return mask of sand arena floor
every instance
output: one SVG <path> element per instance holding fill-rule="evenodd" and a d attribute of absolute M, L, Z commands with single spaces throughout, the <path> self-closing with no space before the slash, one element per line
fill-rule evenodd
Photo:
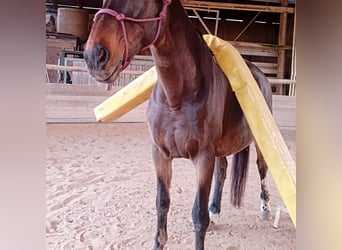
<path fill-rule="evenodd" d="M 156 181 L 151 155 L 151 143 L 146 123 L 114 123 L 108 124 L 84 123 L 82 124 L 47 124 L 46 191 L 46 249 L 147 249 L 151 249 L 156 228 L 156 216 L 155 203 Z M 206 250 L 269 249 L 296 249 L 296 231 L 287 213 L 282 213 L 278 229 L 273 228 L 273 220 L 263 221 L 258 218 L 259 206 L 259 179 L 255 162 L 256 158 L 254 147 L 252 146 L 249 173 L 243 205 L 240 209 L 233 208 L 229 203 L 229 171 L 222 202 L 222 212 L 219 222 L 211 226 L 206 237 Z M 171 207 L 168 218 L 168 231 L 169 239 L 165 249 L 179 250 L 194 249 L 194 237 L 191 213 L 195 192 L 195 170 L 189 160 L 175 160 L 173 166 L 173 175 L 171 191 Z M 283 204 L 270 174 L 268 180 L 271 196 L 272 215 L 274 216 L 277 205 Z M 282 131 L 287 144 L 295 159 L 295 131 Z"/>

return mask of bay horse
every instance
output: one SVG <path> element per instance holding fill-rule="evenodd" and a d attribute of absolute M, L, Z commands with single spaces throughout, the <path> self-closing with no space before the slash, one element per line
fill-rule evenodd
<path fill-rule="evenodd" d="M 248 167 L 249 146 L 253 141 L 253 137 L 240 106 L 224 73 L 216 63 L 214 57 L 202 37 L 194 27 L 179 0 L 124 0 L 104 0 L 102 8 L 96 13 L 91 31 L 85 48 L 84 55 L 90 74 L 98 81 L 112 84 L 123 69 L 127 67 L 134 55 L 149 47 L 156 67 L 158 79 L 150 97 L 147 112 L 147 117 L 150 134 L 152 138 L 152 154 L 157 180 L 156 208 L 157 212 L 157 230 L 154 240 L 154 249 L 162 249 L 167 241 L 167 215 L 170 205 L 170 188 L 172 173 L 172 159 L 177 158 L 186 158 L 191 160 L 195 167 L 197 188 L 192 213 L 195 235 L 195 246 L 197 250 L 203 249 L 206 232 L 212 217 L 220 214 L 223 185 L 226 178 L 227 162 L 226 156 L 233 155 L 231 175 L 231 203 L 240 208 L 245 187 Z M 263 218 L 269 217 L 270 213 L 268 189 L 266 183 L 267 166 L 257 146 L 256 147 L 258 168 L 261 181 L 261 214 Z M 265 75 L 253 64 L 246 62 L 258 84 L 271 110 L 271 88 Z M 213 197 L 208 207 L 213 176 L 215 180 Z"/>

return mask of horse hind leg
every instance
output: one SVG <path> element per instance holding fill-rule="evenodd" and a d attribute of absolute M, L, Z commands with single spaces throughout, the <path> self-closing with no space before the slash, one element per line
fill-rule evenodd
<path fill-rule="evenodd" d="M 256 145 L 257 159 L 257 164 L 260 178 L 261 182 L 261 192 L 260 197 L 261 201 L 260 210 L 260 216 L 261 218 L 266 220 L 271 219 L 271 211 L 269 203 L 269 193 L 266 181 L 266 177 L 268 169 L 268 168 L 259 148 Z"/>
<path fill-rule="evenodd" d="M 226 157 L 222 157 L 220 158 L 216 158 L 215 160 L 214 179 L 215 177 L 214 190 L 211 203 L 209 207 L 209 211 L 210 221 L 213 223 L 217 223 L 221 210 L 221 203 L 222 195 L 224 184 L 226 178 L 227 164 L 228 166 Z"/>

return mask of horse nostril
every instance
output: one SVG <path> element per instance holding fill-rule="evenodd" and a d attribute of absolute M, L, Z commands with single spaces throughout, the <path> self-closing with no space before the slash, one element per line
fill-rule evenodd
<path fill-rule="evenodd" d="M 104 47 L 101 46 L 98 50 L 97 61 L 98 61 L 98 65 L 101 67 L 103 67 L 107 62 L 109 58 L 109 54 L 108 50 Z"/>
<path fill-rule="evenodd" d="M 103 46 L 99 44 L 93 47 L 90 47 L 84 51 L 84 57 L 88 67 L 91 70 L 103 70 L 105 67 L 109 59 L 109 53 L 108 49 Z"/>

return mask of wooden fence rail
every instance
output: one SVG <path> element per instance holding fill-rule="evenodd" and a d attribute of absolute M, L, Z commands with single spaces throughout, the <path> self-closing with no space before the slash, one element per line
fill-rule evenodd
<path fill-rule="evenodd" d="M 49 70 L 54 70 L 67 71 L 84 72 L 88 73 L 88 69 L 84 67 L 74 66 L 68 66 L 58 65 L 50 64 L 46 64 L 46 69 Z M 136 75 L 137 74 L 141 74 L 145 72 L 143 71 L 138 71 L 128 70 L 124 70 L 125 74 L 132 74 Z"/>
<path fill-rule="evenodd" d="M 83 67 L 73 66 L 64 66 L 60 65 L 46 64 L 46 69 L 49 70 L 56 70 L 67 71 L 84 72 L 88 73 L 88 69 Z M 296 84 L 296 80 L 287 79 L 269 78 L 268 79 L 271 84 L 278 85 L 279 85 L 290 84 L 288 85 Z M 124 73 L 130 75 L 139 75 L 144 73 L 144 71 L 126 70 L 125 69 Z"/>

